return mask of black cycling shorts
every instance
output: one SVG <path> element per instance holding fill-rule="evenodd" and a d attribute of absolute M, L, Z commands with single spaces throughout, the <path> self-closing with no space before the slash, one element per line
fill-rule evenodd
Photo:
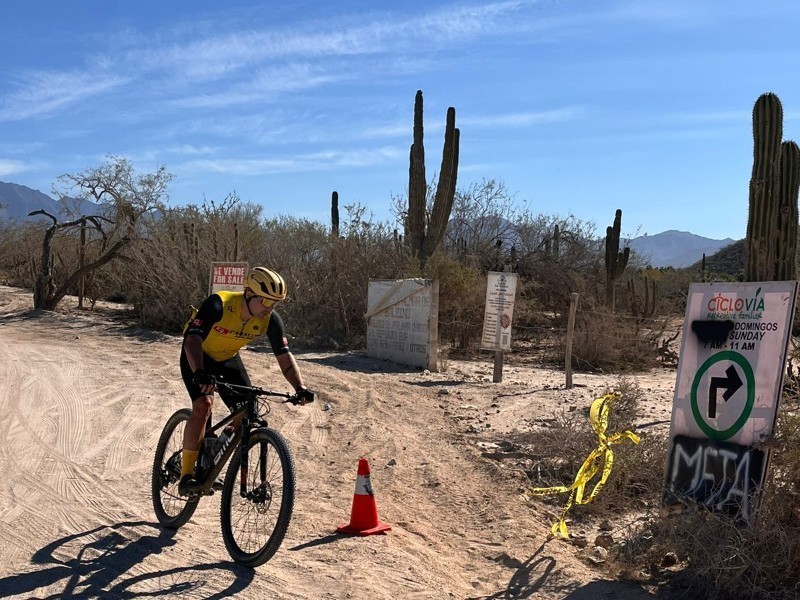
<path fill-rule="evenodd" d="M 207 355 L 203 353 L 203 368 L 208 372 L 230 384 L 251 386 L 251 382 L 239 354 L 225 361 L 220 362 L 212 359 Z M 192 401 L 204 396 L 199 387 L 192 382 L 193 373 L 185 354 L 182 348 L 180 359 L 180 367 L 182 378 Z M 218 393 L 227 406 L 232 410 L 237 402 L 241 400 L 241 396 L 233 396 L 230 392 L 219 388 Z"/>

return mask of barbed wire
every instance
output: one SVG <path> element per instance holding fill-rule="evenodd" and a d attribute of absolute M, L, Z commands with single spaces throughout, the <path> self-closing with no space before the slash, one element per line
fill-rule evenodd
<path fill-rule="evenodd" d="M 657 321 L 670 319 L 666 316 L 656 317 L 655 316 L 649 317 L 630 315 L 626 315 L 618 313 L 610 313 L 605 311 L 585 310 L 579 310 L 578 313 L 583 314 L 603 316 L 603 317 L 639 321 Z"/>

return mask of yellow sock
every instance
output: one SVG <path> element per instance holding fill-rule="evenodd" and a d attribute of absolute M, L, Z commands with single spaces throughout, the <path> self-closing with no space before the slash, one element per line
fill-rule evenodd
<path fill-rule="evenodd" d="M 195 465 L 199 451 L 191 451 L 184 449 L 182 452 L 182 463 L 181 478 L 185 475 L 194 473 Z"/>

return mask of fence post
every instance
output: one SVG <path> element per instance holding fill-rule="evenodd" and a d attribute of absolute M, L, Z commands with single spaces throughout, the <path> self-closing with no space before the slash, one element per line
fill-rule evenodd
<path fill-rule="evenodd" d="M 496 350 L 494 357 L 493 380 L 494 383 L 502 382 L 503 360 L 503 350 Z"/>
<path fill-rule="evenodd" d="M 566 388 L 570 390 L 573 386 L 572 377 L 572 368 L 571 364 L 572 350 L 575 322 L 579 293 L 571 293 L 570 298 L 570 304 L 566 336 L 565 361 Z"/>
<path fill-rule="evenodd" d="M 86 219 L 81 219 L 79 255 L 79 269 L 83 268 L 85 264 L 86 227 Z M 85 274 L 81 274 L 79 279 L 78 292 L 78 308 L 84 308 L 85 282 Z"/>

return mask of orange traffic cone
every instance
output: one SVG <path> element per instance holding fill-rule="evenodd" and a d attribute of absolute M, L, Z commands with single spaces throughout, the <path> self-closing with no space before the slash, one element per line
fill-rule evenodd
<path fill-rule="evenodd" d="M 363 536 L 381 533 L 391 530 L 389 525 L 379 521 L 374 494 L 370 481 L 370 471 L 368 461 L 363 457 L 359 459 L 356 483 L 352 506 L 350 522 L 346 525 L 342 525 L 337 528 L 337 532 Z"/>

